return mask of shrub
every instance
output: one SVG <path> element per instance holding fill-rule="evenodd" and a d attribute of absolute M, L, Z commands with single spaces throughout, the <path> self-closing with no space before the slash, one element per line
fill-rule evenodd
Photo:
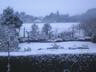
<path fill-rule="evenodd" d="M 94 43 L 96 43 L 96 34 L 94 34 L 93 36 L 92 34 L 91 41 Z"/>

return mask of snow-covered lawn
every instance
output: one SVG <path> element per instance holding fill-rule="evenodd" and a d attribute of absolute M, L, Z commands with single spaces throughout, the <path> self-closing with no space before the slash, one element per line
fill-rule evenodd
<path fill-rule="evenodd" d="M 19 48 L 20 46 L 21 48 L 19 52 L 11 52 L 11 55 L 14 56 L 23 56 L 32 55 L 47 54 L 79 54 L 90 53 L 88 54 L 92 53 L 96 53 L 96 44 L 95 43 L 87 42 L 73 41 L 69 41 L 71 42 L 61 42 L 55 43 L 59 46 L 61 47 L 57 49 L 53 48 L 52 47 L 53 43 L 23 43 L 19 44 Z M 0 52 L 0 56 L 5 56 L 3 55 L 7 56 L 7 52 Z"/>
<path fill-rule="evenodd" d="M 61 42 L 55 43 L 61 47 L 62 47 L 64 48 L 52 49 L 54 48 L 51 49 L 50 46 L 51 48 L 54 43 L 23 43 L 18 46 L 22 47 L 21 50 L 22 51 L 24 51 L 24 49 L 29 48 L 31 48 L 31 51 L 28 52 L 31 52 L 33 54 L 56 54 L 69 53 L 69 54 L 72 53 L 72 54 L 77 53 L 82 53 L 80 54 L 85 53 L 96 53 L 96 44 L 95 43 L 87 42 L 74 41 L 70 42 Z M 80 47 L 83 49 L 78 49 Z M 49 47 L 50 49 L 48 49 Z M 70 49 L 71 48 L 73 49 Z"/>

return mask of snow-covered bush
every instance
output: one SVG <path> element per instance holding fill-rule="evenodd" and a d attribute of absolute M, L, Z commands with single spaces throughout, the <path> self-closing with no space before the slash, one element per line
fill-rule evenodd
<path fill-rule="evenodd" d="M 96 43 L 96 35 L 94 35 L 96 34 L 92 35 L 91 40 L 92 42 Z"/>
<path fill-rule="evenodd" d="M 31 51 L 31 48 L 24 48 L 24 51 Z"/>
<path fill-rule="evenodd" d="M 82 49 L 88 49 L 90 48 L 86 45 L 81 45 L 83 46 L 77 47 L 73 46 L 75 47 L 69 47 L 70 50 Z"/>
<path fill-rule="evenodd" d="M 62 38 L 64 40 L 74 40 L 73 35 L 74 34 L 70 31 L 64 31 L 66 32 L 61 32 L 60 34 L 60 38 Z"/>
<path fill-rule="evenodd" d="M 58 49 L 59 48 L 59 44 L 58 46 L 55 42 L 52 46 L 54 49 Z"/>
<path fill-rule="evenodd" d="M 63 49 L 65 48 L 58 45 L 55 43 L 54 43 L 51 45 L 53 46 L 46 49 Z"/>
<path fill-rule="evenodd" d="M 18 48 L 18 42 L 19 44 L 18 37 L 17 35 L 16 37 L 16 33 L 17 33 L 15 29 L 13 28 L 9 28 L 8 26 L 4 26 L 0 25 L 0 51 L 7 51 L 9 47 L 10 51 L 12 51 Z"/>

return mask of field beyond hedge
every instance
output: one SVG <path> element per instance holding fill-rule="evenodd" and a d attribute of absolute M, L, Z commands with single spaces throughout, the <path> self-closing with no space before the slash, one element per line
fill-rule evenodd
<path fill-rule="evenodd" d="M 12 72 L 96 72 L 96 54 L 64 54 L 54 55 L 50 54 L 48 55 L 39 55 L 23 56 L 11 56 L 10 60 L 11 68 L 10 67 L 11 71 Z M 7 63 L 8 61 L 6 55 L 5 57 L 1 56 L 0 59 L 0 72 L 7 72 Z"/>

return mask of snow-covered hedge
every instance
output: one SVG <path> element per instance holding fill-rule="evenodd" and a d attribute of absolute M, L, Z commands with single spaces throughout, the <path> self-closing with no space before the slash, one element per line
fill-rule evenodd
<path fill-rule="evenodd" d="M 63 72 L 67 70 L 67 71 L 72 72 L 96 72 L 96 54 L 72 54 L 74 55 L 70 54 L 62 54 L 60 55 L 37 55 L 33 56 L 35 55 L 29 56 L 12 56 L 10 59 L 10 63 L 11 67 L 10 68 L 11 72 L 29 72 L 27 71 L 34 72 Z M 0 71 L 2 72 L 6 72 L 7 68 L 7 57 L 0 57 Z"/>

